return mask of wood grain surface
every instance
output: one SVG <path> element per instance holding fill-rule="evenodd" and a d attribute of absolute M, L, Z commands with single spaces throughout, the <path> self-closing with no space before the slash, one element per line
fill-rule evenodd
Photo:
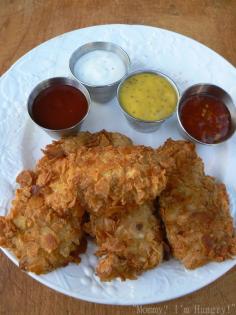
<path fill-rule="evenodd" d="M 42 42 L 65 32 L 84 27 L 94 25 L 115 23 L 142 24 L 155 26 L 175 31 L 191 37 L 208 46 L 229 60 L 232 64 L 236 65 L 236 0 L 123 0 L 4 0 L 0 0 L 0 74 L 4 73 L 16 60 L 28 51 Z M 97 314 L 101 315 L 158 314 L 232 314 L 236 314 L 236 267 L 212 284 L 190 295 L 165 303 L 149 305 L 142 307 L 129 307 L 107 306 L 80 301 L 60 294 L 38 283 L 22 272 L 8 259 L 0 252 L 0 314 L 30 314 L 71 315 L 84 314 L 88 315 Z"/>

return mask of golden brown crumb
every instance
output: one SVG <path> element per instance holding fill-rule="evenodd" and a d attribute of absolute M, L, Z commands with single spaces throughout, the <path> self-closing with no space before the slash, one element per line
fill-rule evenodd
<path fill-rule="evenodd" d="M 172 249 L 174 256 L 182 261 L 186 268 L 193 269 L 212 261 L 222 261 L 231 257 L 236 253 L 235 249 L 236 239 L 234 236 L 232 216 L 230 216 L 228 196 L 224 184 L 219 183 L 213 178 L 204 174 L 204 168 L 202 160 L 198 157 L 195 151 L 194 145 L 186 142 L 168 140 L 158 151 L 159 156 L 164 160 L 171 161 L 169 157 L 173 158 L 174 163 L 167 165 L 168 182 L 166 188 L 160 196 L 161 215 L 166 229 L 167 237 Z"/>
<path fill-rule="evenodd" d="M 101 257 L 98 264 L 96 271 L 102 281 L 108 281 L 118 277 L 122 279 L 134 279 L 144 271 L 153 268 L 161 263 L 163 256 L 163 247 L 162 234 L 159 220 L 153 214 L 155 210 L 152 201 L 139 206 L 125 207 L 122 209 L 115 209 L 118 211 L 107 215 L 98 215 L 100 216 L 91 215 L 90 222 L 85 225 L 85 229 L 89 234 L 95 238 L 98 248 L 97 255 Z"/>

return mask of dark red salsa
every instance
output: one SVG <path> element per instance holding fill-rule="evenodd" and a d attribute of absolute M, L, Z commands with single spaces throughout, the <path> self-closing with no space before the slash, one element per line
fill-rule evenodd
<path fill-rule="evenodd" d="M 220 142 L 228 137 L 231 127 L 231 116 L 229 111 L 224 103 L 218 99 L 212 96 L 205 94 L 200 95 L 195 95 L 188 98 L 183 102 L 180 113 L 180 118 L 183 126 L 188 133 L 196 139 L 202 142 L 210 144 Z"/>
<path fill-rule="evenodd" d="M 88 110 L 88 103 L 83 93 L 79 90 L 74 87 L 67 85 L 56 85 L 47 88 L 41 91 L 34 101 L 32 108 L 32 118 L 41 126 L 45 128 L 56 130 L 67 128 L 72 126 L 76 124 L 83 119 L 86 114 Z"/>

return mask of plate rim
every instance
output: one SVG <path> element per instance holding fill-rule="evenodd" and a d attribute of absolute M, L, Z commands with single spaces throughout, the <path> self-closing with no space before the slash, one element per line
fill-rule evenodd
<path fill-rule="evenodd" d="M 234 268 L 235 268 L 236 264 L 236 259 L 234 263 L 229 269 L 225 270 L 227 271 L 220 272 L 220 276 L 219 273 L 215 278 L 215 276 L 211 278 L 211 279 L 202 286 L 202 285 L 196 286 L 198 287 L 194 289 L 185 294 L 177 294 L 169 298 L 164 298 L 158 301 L 150 300 L 152 301 L 145 301 L 141 303 L 121 303 L 117 302 L 115 303 L 111 301 L 111 302 L 104 299 L 91 298 L 84 295 L 80 295 L 80 297 L 76 296 L 78 295 L 74 293 L 73 292 L 69 294 L 69 292 L 65 290 L 60 287 L 54 287 L 49 281 L 46 285 L 43 280 L 40 276 L 30 272 L 25 272 L 21 270 L 18 271 L 23 272 L 28 276 L 34 280 L 47 287 L 55 291 L 65 295 L 69 297 L 72 297 L 76 299 L 84 301 L 89 302 L 106 305 L 129 306 L 133 306 L 153 304 L 157 304 L 165 302 L 172 301 L 196 292 L 208 286 L 212 283 L 219 279 L 228 272 Z M 18 260 L 17 259 L 11 252 L 4 248 L 0 247 L 0 248 L 5 255 L 19 268 Z M 233 259 L 230 260 L 233 262 Z"/>

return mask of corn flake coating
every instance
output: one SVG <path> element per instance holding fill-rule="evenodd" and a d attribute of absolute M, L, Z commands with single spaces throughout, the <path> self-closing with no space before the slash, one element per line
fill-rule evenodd
<path fill-rule="evenodd" d="M 91 215 L 89 223 L 85 224 L 85 230 L 95 239 L 98 246 L 97 256 L 101 257 L 96 269 L 97 274 L 102 281 L 109 281 L 119 276 L 122 280 L 129 279 L 134 279 L 145 270 L 151 269 L 159 265 L 163 258 L 163 246 L 162 233 L 159 219 L 154 214 L 155 209 L 151 201 L 140 206 L 126 207 L 122 209 L 117 208 L 116 211 L 107 216 L 104 215 L 100 216 Z"/>
<path fill-rule="evenodd" d="M 49 168 L 42 165 L 37 168 L 38 174 L 37 184 L 41 187 L 47 186 L 49 190 L 46 200 L 49 206 L 58 211 L 62 211 L 68 207 L 72 207 L 78 198 L 84 208 L 92 213 L 102 213 L 113 207 L 136 204 L 140 205 L 146 201 L 155 199 L 166 186 L 165 170 L 159 165 L 156 156 L 155 150 L 142 146 L 132 146 L 118 147 L 108 146 L 106 147 L 93 147 L 91 148 L 81 147 L 74 153 L 69 154 L 67 157 L 55 160 Z"/>
<path fill-rule="evenodd" d="M 19 264 L 21 269 L 39 274 L 48 272 L 60 266 L 64 266 L 70 262 L 80 262 L 79 253 L 84 251 L 86 243 L 84 240 L 84 234 L 82 230 L 82 225 L 84 210 L 80 205 L 78 200 L 74 199 L 68 203 L 64 202 L 64 206 L 63 211 L 59 212 L 50 207 L 46 201 L 48 195 L 51 190 L 47 184 L 46 184 L 52 174 L 51 169 L 55 162 L 57 167 L 54 171 L 60 171 L 65 165 L 64 158 L 72 152 L 76 151 L 82 145 L 89 147 L 98 145 L 105 146 L 112 145 L 116 146 L 123 145 L 127 145 L 132 143 L 130 139 L 120 134 L 103 131 L 91 135 L 89 132 L 82 132 L 78 136 L 65 138 L 52 144 L 47 146 L 44 152 L 44 156 L 38 163 L 38 169 L 43 168 L 45 172 L 39 179 L 40 172 L 36 171 L 24 171 L 19 174 L 17 178 L 20 188 L 16 190 L 16 195 L 9 214 L 5 217 L 0 217 L 0 245 L 9 249 L 19 258 Z M 64 187 L 65 191 L 64 197 L 68 192 L 70 200 L 72 193 Z M 38 185 L 41 181 L 45 185 Z"/>
<path fill-rule="evenodd" d="M 159 158 L 163 161 L 162 166 L 167 160 L 166 168 L 168 180 L 166 189 L 162 193 L 160 197 L 160 204 L 161 216 L 165 226 L 167 237 L 175 257 L 183 262 L 186 268 L 193 269 L 203 265 L 211 261 L 222 261 L 229 258 L 236 254 L 236 239 L 234 235 L 233 222 L 229 209 L 229 203 L 225 185 L 217 182 L 213 177 L 205 176 L 203 162 L 196 154 L 194 145 L 189 142 L 168 140 L 158 151 Z"/>
<path fill-rule="evenodd" d="M 84 211 L 79 204 L 75 204 L 71 212 L 64 217 L 59 215 L 45 204 L 44 191 L 39 188 L 35 183 L 36 175 L 32 172 L 24 171 L 18 177 L 21 187 L 17 189 L 15 198 L 12 203 L 12 207 L 10 213 L 5 217 L 0 217 L 0 245 L 9 249 L 14 253 L 19 260 L 19 265 L 21 269 L 39 274 L 48 272 L 58 267 L 67 265 L 70 262 L 80 262 L 78 255 L 82 250 L 83 244 L 82 245 L 83 232 L 81 228 L 81 222 Z"/>

